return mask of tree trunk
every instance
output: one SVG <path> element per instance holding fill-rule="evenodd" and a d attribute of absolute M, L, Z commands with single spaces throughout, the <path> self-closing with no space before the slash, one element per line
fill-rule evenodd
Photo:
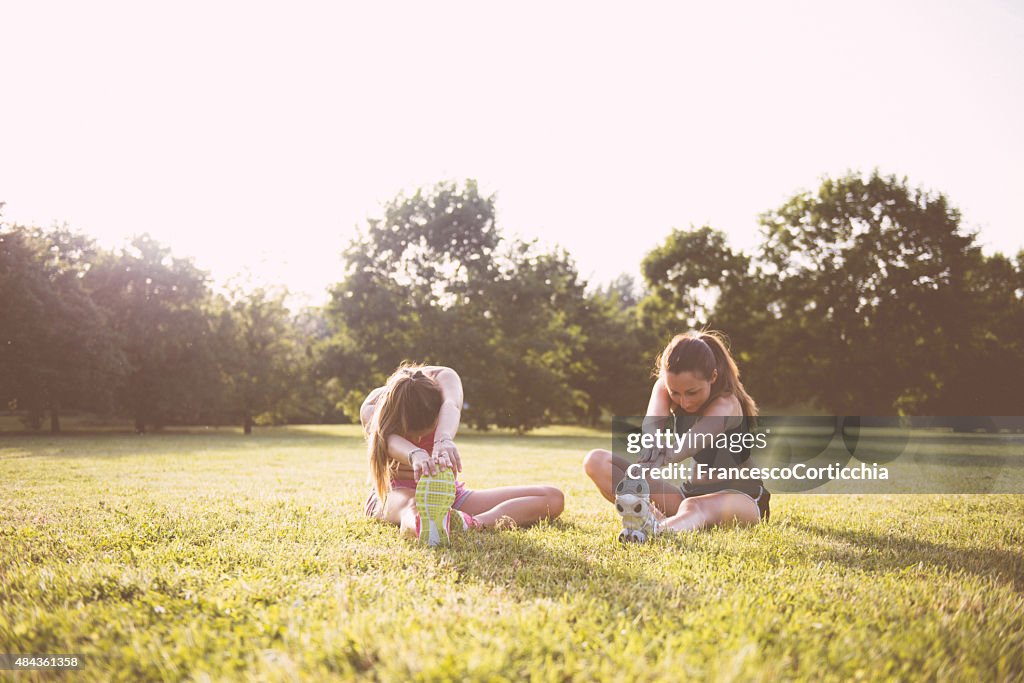
<path fill-rule="evenodd" d="M 144 417 L 141 412 L 136 412 L 135 417 L 135 430 L 137 434 L 146 434 L 146 425 Z"/>
<path fill-rule="evenodd" d="M 252 433 L 253 419 L 250 413 L 246 412 L 244 416 L 244 423 L 243 428 L 244 434 L 249 435 Z"/>

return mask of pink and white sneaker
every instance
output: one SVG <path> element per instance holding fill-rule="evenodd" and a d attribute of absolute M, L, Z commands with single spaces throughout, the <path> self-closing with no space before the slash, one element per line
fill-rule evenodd
<path fill-rule="evenodd" d="M 446 526 L 450 532 L 461 532 L 468 531 L 472 529 L 482 529 L 483 527 L 480 521 L 470 514 L 457 510 L 451 509 L 446 520 Z"/>

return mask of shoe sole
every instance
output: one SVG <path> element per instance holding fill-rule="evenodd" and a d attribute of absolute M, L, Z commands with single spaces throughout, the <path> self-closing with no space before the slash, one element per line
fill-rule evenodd
<path fill-rule="evenodd" d="M 617 540 L 621 543 L 646 543 L 650 538 L 658 533 L 659 523 L 657 519 L 651 511 L 653 504 L 647 499 L 647 503 L 649 507 L 647 518 L 644 520 L 639 529 L 624 528 L 619 535 Z M 625 526 L 626 515 L 617 496 L 615 504 L 616 511 Z"/>
<path fill-rule="evenodd" d="M 456 497 L 456 488 L 454 475 L 449 469 L 432 476 L 422 476 L 417 483 L 415 500 L 420 519 L 420 528 L 419 541 L 430 547 L 441 545 L 451 545 L 446 520 Z"/>

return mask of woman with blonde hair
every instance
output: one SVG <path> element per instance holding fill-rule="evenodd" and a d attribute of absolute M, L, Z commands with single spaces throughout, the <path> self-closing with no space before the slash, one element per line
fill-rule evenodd
<path fill-rule="evenodd" d="M 447 544 L 449 531 L 502 526 L 526 526 L 544 519 L 554 519 L 563 511 L 564 501 L 562 491 L 550 486 L 514 486 L 477 490 L 467 489 L 456 477 L 462 470 L 461 454 L 454 441 L 460 422 L 464 396 L 461 380 L 455 371 L 446 367 L 402 364 L 383 386 L 371 391 L 360 408 L 360 417 L 367 439 L 372 489 L 364 509 L 367 516 L 398 525 L 403 534 L 417 537 L 428 545 Z"/>
<path fill-rule="evenodd" d="M 724 450 L 705 446 L 724 433 L 729 443 L 751 443 L 739 437 L 749 433 L 750 422 L 758 413 L 756 404 L 743 387 L 738 368 L 720 332 L 702 331 L 676 335 L 655 360 L 655 379 L 644 422 L 644 432 L 674 423 L 675 431 L 689 437 L 678 442 L 688 444 L 677 449 L 649 448 L 642 450 L 638 463 L 649 470 L 692 458 L 695 464 L 737 467 L 749 466 L 750 447 Z M 655 533 L 692 531 L 725 524 L 755 524 L 770 517 L 769 494 L 760 479 L 709 479 L 695 475 L 680 487 L 660 479 L 649 478 L 635 490 L 649 498 L 651 519 L 627 527 L 640 526 Z M 631 462 L 606 450 L 591 450 L 584 458 L 584 469 L 606 499 L 616 502 L 616 488 L 622 488 L 621 481 L 629 482 Z M 624 533 L 623 540 L 647 540 L 643 537 Z"/>

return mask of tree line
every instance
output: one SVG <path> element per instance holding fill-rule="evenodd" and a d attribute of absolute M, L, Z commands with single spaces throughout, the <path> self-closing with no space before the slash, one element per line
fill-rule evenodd
<path fill-rule="evenodd" d="M 876 172 L 829 179 L 761 216 L 761 243 L 749 251 L 732 248 L 721 231 L 708 226 L 675 229 L 643 258 L 641 283 L 623 275 L 602 286 L 587 287 L 568 252 L 506 237 L 496 222 L 495 197 L 482 195 L 474 182 L 444 183 L 393 199 L 350 245 L 327 305 L 291 312 L 285 288 L 238 287 L 215 293 L 208 274 L 145 235 L 113 251 L 65 228 L 48 229 L 0 223 L 0 402 L 32 428 L 59 431 L 62 412 L 76 410 L 131 417 L 138 432 L 182 424 L 241 425 L 297 423 L 352 421 L 363 397 L 405 359 L 449 365 L 460 371 L 466 390 L 465 421 L 479 428 L 502 427 L 526 430 L 554 422 L 597 424 L 611 415 L 636 414 L 645 407 L 654 355 L 675 332 L 707 325 L 728 333 L 749 390 L 761 403 L 773 406 L 812 405 L 835 414 L 1020 415 L 1024 404 L 1017 389 L 1024 379 L 1024 253 L 984 255 L 946 196 Z M 625 225 L 620 235 L 606 236 L 610 249 L 629 234 Z"/>

